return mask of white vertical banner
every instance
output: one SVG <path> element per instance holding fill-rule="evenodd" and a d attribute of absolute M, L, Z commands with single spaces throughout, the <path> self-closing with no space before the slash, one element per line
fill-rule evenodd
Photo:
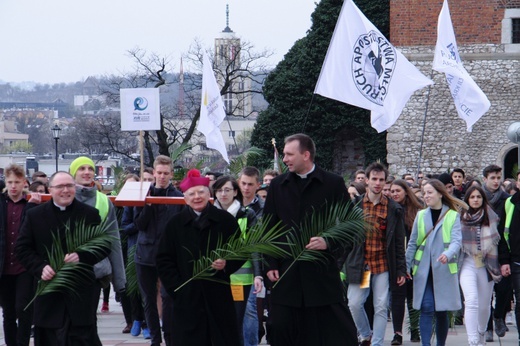
<path fill-rule="evenodd" d="M 224 105 L 211 63 L 205 52 L 203 54 L 203 67 L 202 90 L 201 99 L 200 118 L 197 126 L 197 130 L 204 134 L 206 138 L 206 146 L 209 148 L 214 149 L 220 152 L 225 161 L 229 164 L 229 160 L 224 140 L 219 127 L 222 122 L 225 118 L 226 114 Z"/>
<path fill-rule="evenodd" d="M 130 88 L 128 89 L 120 89 L 121 130 L 123 131 L 160 130 L 160 103 L 159 88 Z"/>
<path fill-rule="evenodd" d="M 459 116 L 466 122 L 468 132 L 472 132 L 472 126 L 490 109 L 490 101 L 464 68 L 459 54 L 449 9 L 447 0 L 444 0 L 443 6 L 439 15 L 438 22 L 438 30 L 437 41 L 433 65 L 433 69 L 446 74 L 446 79 Z"/>
<path fill-rule="evenodd" d="M 417 90 L 434 83 L 425 76 L 399 52 L 365 16 L 351 0 L 344 1 L 314 92 L 323 96 L 366 109 L 371 110 L 371 125 L 379 132 L 385 131 L 395 123 L 412 94 Z"/>

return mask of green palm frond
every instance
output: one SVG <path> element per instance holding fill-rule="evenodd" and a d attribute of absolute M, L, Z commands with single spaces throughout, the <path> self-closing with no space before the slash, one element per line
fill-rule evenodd
<path fill-rule="evenodd" d="M 285 272 L 273 286 L 274 287 L 279 283 L 284 276 L 293 266 L 297 261 L 307 261 L 321 263 L 328 261 L 328 252 L 323 251 L 306 249 L 306 246 L 312 237 L 323 237 L 328 244 L 334 244 L 342 248 L 351 244 L 361 242 L 364 238 L 369 227 L 365 220 L 362 209 L 354 206 L 349 200 L 347 203 L 339 203 L 333 204 L 329 207 L 325 207 L 323 212 L 312 212 L 304 219 L 297 233 L 288 233 L 288 241 L 291 245 L 290 250 L 293 260 Z"/>
<path fill-rule="evenodd" d="M 126 279 L 126 291 L 128 296 L 137 296 L 140 294 L 138 286 L 138 283 L 135 262 L 135 255 L 137 244 L 128 249 L 128 253 L 127 264 L 125 269 Z"/>
<path fill-rule="evenodd" d="M 173 162 L 175 162 L 180 159 L 181 155 L 186 151 L 191 149 L 193 146 L 187 143 L 183 143 L 179 146 L 174 148 L 172 152 L 170 154 L 170 158 L 171 158 Z"/>
<path fill-rule="evenodd" d="M 243 168 L 247 166 L 247 161 L 248 163 L 249 158 L 260 157 L 265 154 L 265 150 L 261 149 L 257 147 L 251 147 L 243 153 L 236 157 L 230 160 L 230 163 L 228 167 L 233 176 L 237 176 Z"/>
<path fill-rule="evenodd" d="M 177 291 L 193 280 L 202 279 L 222 282 L 214 277 L 216 271 L 211 268 L 212 263 L 217 259 L 232 260 L 250 260 L 254 252 L 276 258 L 284 257 L 290 254 L 281 248 L 287 244 L 278 240 L 289 232 L 282 227 L 280 222 L 267 231 L 268 220 L 263 220 L 263 222 L 259 222 L 254 226 L 250 228 L 245 239 L 242 235 L 241 231 L 237 230 L 233 236 L 229 238 L 225 244 L 220 235 L 218 238 L 216 248 L 212 250 L 209 247 L 209 241 L 206 249 L 206 253 L 193 262 L 193 276 L 178 287 L 175 291 Z"/>
<path fill-rule="evenodd" d="M 76 222 L 73 232 L 69 221 L 65 226 L 65 245 L 62 241 L 58 231 L 53 234 L 53 240 L 51 250 L 47 249 L 47 253 L 49 264 L 56 273 L 52 280 L 46 281 L 39 279 L 35 295 L 25 309 L 39 296 L 54 292 L 66 292 L 67 294 L 76 295 L 76 288 L 89 283 L 92 279 L 92 266 L 84 263 L 65 263 L 64 258 L 67 253 L 82 252 L 87 252 L 101 259 L 107 248 L 110 248 L 112 241 L 118 240 L 116 236 L 111 235 L 106 231 L 111 228 L 112 223 L 105 220 L 98 225 L 87 225 L 84 220 Z M 64 244 L 65 246 L 67 252 L 63 248 Z"/>

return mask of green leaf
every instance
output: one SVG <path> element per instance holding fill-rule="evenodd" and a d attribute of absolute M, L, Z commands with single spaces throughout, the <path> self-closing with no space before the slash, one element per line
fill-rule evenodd
<path fill-rule="evenodd" d="M 136 270 L 135 261 L 135 255 L 137 244 L 128 249 L 128 253 L 127 264 L 125 269 L 126 279 L 126 292 L 128 296 L 139 296 L 140 294 Z"/>
<path fill-rule="evenodd" d="M 105 220 L 98 225 L 87 225 L 84 220 L 76 221 L 73 233 L 70 222 L 66 223 L 64 228 L 65 236 L 65 241 L 63 245 L 58 230 L 52 233 L 52 240 L 51 250 L 47 249 L 47 255 L 49 260 L 49 264 L 56 273 L 53 279 L 47 281 L 43 280 L 38 281 L 37 289 L 35 295 L 25 308 L 26 309 L 31 305 L 38 296 L 54 292 L 63 292 L 72 296 L 77 295 L 76 289 L 90 283 L 93 277 L 92 266 L 84 263 L 65 263 L 64 258 L 66 253 L 83 252 L 87 252 L 92 254 L 101 260 L 106 248 L 110 248 L 112 242 L 118 239 L 108 232 L 112 224 Z"/>
<path fill-rule="evenodd" d="M 193 261 L 193 276 L 175 289 L 175 292 L 179 290 L 193 280 L 200 279 L 222 282 L 214 277 L 216 271 L 211 268 L 211 264 L 217 259 L 232 260 L 250 260 L 255 252 L 277 258 L 290 255 L 281 247 L 289 244 L 278 241 L 280 238 L 287 234 L 288 230 L 281 226 L 280 222 L 267 231 L 268 220 L 263 220 L 263 222 L 257 222 L 254 226 L 250 228 L 245 239 L 242 235 L 242 231 L 238 230 L 231 236 L 225 244 L 221 235 L 218 236 L 216 248 L 212 250 L 209 247 L 209 239 L 206 249 L 206 253 Z"/>
<path fill-rule="evenodd" d="M 325 206 L 322 212 L 313 212 L 308 214 L 301 224 L 297 231 L 289 233 L 287 237 L 291 245 L 290 250 L 293 260 L 287 269 L 273 286 L 274 287 L 282 280 L 285 275 L 294 265 L 297 261 L 306 261 L 323 264 L 327 263 L 329 252 L 305 249 L 311 237 L 323 237 L 329 245 L 333 243 L 338 247 L 344 247 L 353 243 L 359 243 L 364 239 L 369 226 L 366 222 L 364 216 L 362 209 L 354 206 L 352 202 L 348 201 L 347 203 L 339 203 L 333 204 L 329 207 Z"/>

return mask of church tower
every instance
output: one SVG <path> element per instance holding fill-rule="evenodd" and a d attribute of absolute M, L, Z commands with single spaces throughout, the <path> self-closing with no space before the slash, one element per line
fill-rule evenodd
<path fill-rule="evenodd" d="M 251 81 L 241 70 L 241 53 L 242 47 L 240 38 L 236 36 L 229 26 L 229 5 L 226 5 L 226 27 L 215 40 L 215 52 L 214 61 L 216 68 L 224 73 L 217 75 L 217 81 L 219 85 L 229 84 L 229 88 L 227 93 L 223 95 L 223 98 L 227 114 L 239 117 L 246 117 L 250 115 L 252 111 L 252 107 L 251 92 L 247 92 L 251 89 Z"/>

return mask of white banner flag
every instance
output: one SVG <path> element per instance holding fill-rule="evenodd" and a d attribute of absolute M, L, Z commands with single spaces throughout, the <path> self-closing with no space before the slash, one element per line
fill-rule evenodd
<path fill-rule="evenodd" d="M 224 104 L 221 97 L 219 88 L 215 78 L 214 72 L 210 61 L 205 52 L 203 55 L 203 69 L 202 88 L 201 103 L 200 118 L 197 126 L 197 130 L 204 134 L 206 138 L 206 144 L 208 148 L 215 149 L 220 152 L 226 162 L 229 164 L 229 161 L 224 140 L 219 127 L 226 115 Z"/>
<path fill-rule="evenodd" d="M 415 91 L 433 83 L 430 79 L 425 76 L 398 51 L 391 44 L 380 32 L 364 15 L 351 0 L 345 0 L 328 49 L 327 53 L 315 90 L 317 94 L 366 109 L 371 110 L 371 125 L 379 132 L 385 131 L 395 123 L 410 97 Z"/>
<path fill-rule="evenodd" d="M 433 66 L 434 70 L 445 73 L 446 77 L 459 117 L 463 119 L 467 125 L 467 131 L 471 132 L 473 125 L 490 109 L 490 101 L 464 68 L 459 55 L 447 0 L 444 0 L 443 6 L 438 19 L 438 30 L 437 41 Z"/>
<path fill-rule="evenodd" d="M 120 89 L 121 131 L 138 131 L 142 130 L 146 131 L 153 130 L 160 130 L 160 105 L 159 88 L 132 88 L 128 89 Z"/>

